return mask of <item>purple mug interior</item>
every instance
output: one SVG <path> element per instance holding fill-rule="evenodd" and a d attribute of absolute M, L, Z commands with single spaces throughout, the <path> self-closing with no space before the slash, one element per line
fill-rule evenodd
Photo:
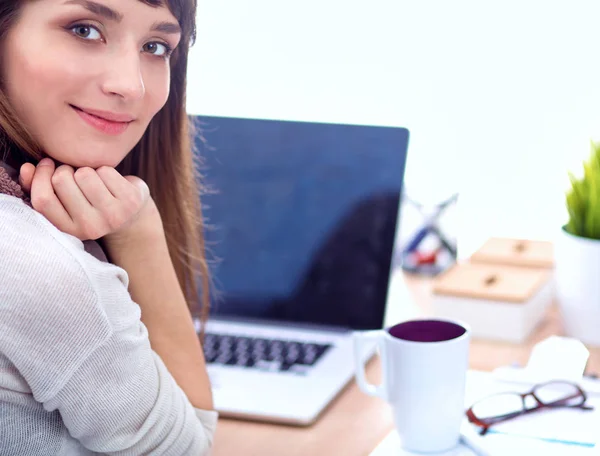
<path fill-rule="evenodd" d="M 458 338 L 466 333 L 466 329 L 461 325 L 447 321 L 439 320 L 414 320 L 397 324 L 387 330 L 391 336 L 402 340 L 418 342 L 440 342 L 447 341 Z"/>

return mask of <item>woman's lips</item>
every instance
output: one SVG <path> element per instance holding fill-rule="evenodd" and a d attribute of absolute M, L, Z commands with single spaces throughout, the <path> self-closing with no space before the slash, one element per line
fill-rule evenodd
<path fill-rule="evenodd" d="M 92 110 L 84 110 L 72 105 L 71 106 L 80 117 L 87 123 L 102 132 L 109 135 L 119 135 L 125 132 L 129 125 L 134 120 L 128 116 L 108 113 L 102 115 L 110 116 L 114 119 L 120 119 L 118 120 L 111 120 L 100 116 L 97 111 L 89 112 Z"/>

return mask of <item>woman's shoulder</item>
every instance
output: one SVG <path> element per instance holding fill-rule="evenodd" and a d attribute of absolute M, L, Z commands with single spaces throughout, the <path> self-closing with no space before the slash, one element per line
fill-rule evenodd
<path fill-rule="evenodd" d="M 12 251 L 26 249 L 33 253 L 33 247 L 60 251 L 81 248 L 82 243 L 77 239 L 56 229 L 46 218 L 16 197 L 0 194 L 0 252 L 5 253 L 5 249 Z"/>
<path fill-rule="evenodd" d="M 95 299 L 96 292 L 78 253 L 81 248 L 81 241 L 58 230 L 40 214 L 17 198 L 0 194 L 0 257 L 2 261 L 0 272 L 0 285 L 6 296 L 22 300 L 25 296 L 34 297 L 44 296 L 48 297 L 55 294 L 69 295 L 80 299 L 85 295 L 87 301 Z"/>
<path fill-rule="evenodd" d="M 18 199 L 10 196 L 0 195 L 0 257 L 2 264 L 0 271 L 0 295 L 21 306 L 28 303 L 35 307 L 41 302 L 53 301 L 53 309 L 57 312 L 66 311 L 72 316 L 83 312 L 88 317 L 93 314 L 115 329 L 139 320 L 140 308 L 132 301 L 128 291 L 128 276 L 125 270 L 110 263 L 101 261 L 87 251 L 83 242 L 71 235 L 61 232 L 42 215 Z M 36 309 L 34 313 L 43 312 L 49 309 Z"/>
<path fill-rule="evenodd" d="M 106 256 L 98 243 L 94 241 L 83 242 L 75 237 L 59 230 L 42 215 L 19 199 L 11 196 L 0 194 L 0 253 L 5 249 L 14 252 L 16 246 L 34 246 L 42 252 L 49 250 L 53 253 L 57 253 L 69 256 L 76 262 L 85 263 L 93 259 L 107 264 Z M 32 254 L 34 249 L 28 249 Z"/>

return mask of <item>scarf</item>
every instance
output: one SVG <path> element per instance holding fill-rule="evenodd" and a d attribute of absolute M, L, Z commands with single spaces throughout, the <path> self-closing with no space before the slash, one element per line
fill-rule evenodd
<path fill-rule="evenodd" d="M 16 171 L 8 165 L 1 161 L 0 162 L 0 193 L 16 197 L 22 199 L 27 205 L 31 207 L 31 203 L 29 197 L 27 196 L 18 182 L 18 176 Z"/>
<path fill-rule="evenodd" d="M 30 207 L 32 207 L 31 200 L 24 190 L 18 182 L 18 172 L 7 164 L 0 160 L 0 194 L 4 194 L 19 198 L 24 201 L 24 203 Z M 83 241 L 84 249 L 89 253 L 99 260 L 104 262 L 108 262 L 106 254 L 99 243 L 93 240 Z"/>

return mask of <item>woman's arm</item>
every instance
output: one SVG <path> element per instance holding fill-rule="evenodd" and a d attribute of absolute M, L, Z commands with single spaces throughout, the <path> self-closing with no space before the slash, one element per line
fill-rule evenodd
<path fill-rule="evenodd" d="M 31 164 L 24 164 L 20 171 L 20 183 L 30 192 L 33 207 L 59 229 L 82 240 L 103 238 L 112 262 L 121 267 L 128 273 L 130 282 L 129 290 L 133 299 L 141 307 L 142 319 L 148 330 L 152 347 L 161 358 L 172 375 L 196 408 L 212 409 L 212 396 L 202 350 L 197 336 L 170 258 L 160 216 L 144 182 L 133 176 L 122 177 L 114 168 L 102 167 L 97 170 L 82 167 L 76 171 L 66 164 L 56 168 L 52 159 L 42 159 L 36 168 Z"/>
<path fill-rule="evenodd" d="M 171 261 L 159 213 L 151 199 L 135 224 L 126 230 L 104 238 L 104 243 L 112 263 L 126 270 L 129 276 L 129 290 L 133 300 L 141 307 L 141 318 L 148 330 L 151 346 L 161 358 L 176 381 L 186 394 L 194 407 L 209 410 L 213 408 L 212 396 L 203 353 L 193 322 Z"/>
<path fill-rule="evenodd" d="M 140 321 L 142 309 L 132 299 L 127 287 L 128 277 L 123 269 L 94 259 L 78 244 L 51 225 L 49 221 L 14 198 L 0 196 L 0 257 L 4 259 L 0 271 L 0 295 L 2 314 L 0 321 L 0 351 L 26 382 L 34 399 L 41 403 L 49 415 L 48 420 L 58 419 L 58 412 L 71 437 L 93 452 L 115 456 L 160 454 L 177 456 L 209 454 L 217 421 L 217 412 L 193 408 L 188 398 L 151 345 L 147 327 Z"/>

